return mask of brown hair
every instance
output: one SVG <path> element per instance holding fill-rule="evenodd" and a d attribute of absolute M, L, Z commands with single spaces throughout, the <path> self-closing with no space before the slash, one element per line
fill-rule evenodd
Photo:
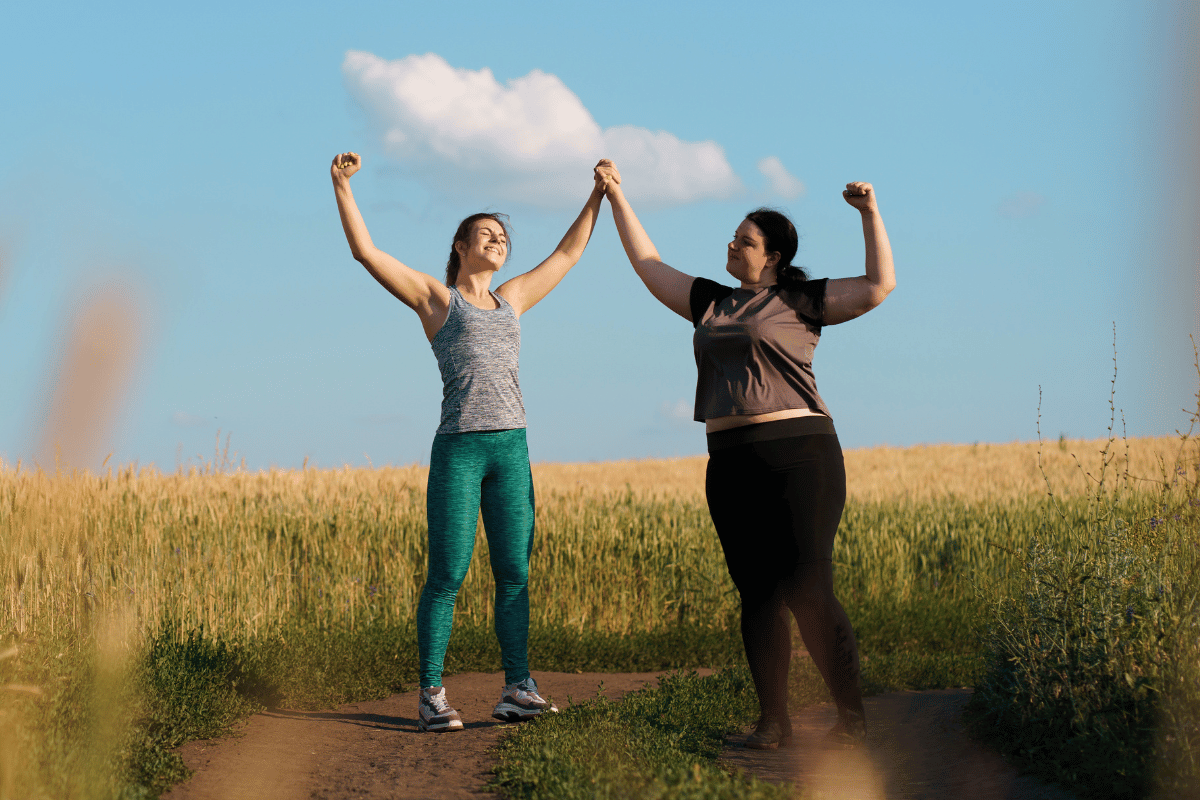
<path fill-rule="evenodd" d="M 508 215 L 495 212 L 480 212 L 472 215 L 461 221 L 453 238 L 446 271 L 446 286 L 454 286 L 461 266 L 460 258 L 455 246 L 458 242 L 466 242 L 471 234 L 474 224 L 481 220 L 487 219 L 497 222 L 503 228 L 506 241 L 506 260 L 511 251 L 511 237 L 508 222 Z"/>
<path fill-rule="evenodd" d="M 777 270 L 777 285 L 783 289 L 793 288 L 798 283 L 809 280 L 807 272 L 802 268 L 791 263 L 798 249 L 798 234 L 793 224 L 786 214 L 774 209 L 762 207 L 748 213 L 745 218 L 759 227 L 765 237 L 764 248 L 765 252 L 777 252 L 781 258 L 776 266 Z"/>

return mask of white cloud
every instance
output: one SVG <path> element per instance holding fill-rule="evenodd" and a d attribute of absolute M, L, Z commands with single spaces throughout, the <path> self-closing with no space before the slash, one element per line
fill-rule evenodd
<path fill-rule="evenodd" d="M 454 68 L 434 52 L 388 61 L 366 52 L 348 51 L 341 68 L 347 87 L 378 129 L 387 152 L 401 159 L 433 188 L 449 194 L 507 198 L 539 205 L 556 206 L 566 200 L 582 200 L 591 185 L 591 169 L 600 158 L 612 158 L 621 171 L 624 187 L 631 198 L 666 205 L 730 196 L 743 187 L 716 142 L 685 142 L 670 133 L 622 125 L 602 130 L 580 100 L 558 77 L 536 70 L 501 85 L 487 68 L 477 71 Z"/>
<path fill-rule="evenodd" d="M 769 156 L 758 161 L 757 166 L 760 173 L 768 180 L 771 192 L 789 201 L 805 194 L 805 187 L 803 183 L 792 175 L 783 165 L 779 158 L 774 156 Z"/>
<path fill-rule="evenodd" d="M 1041 194 L 1034 192 L 1020 192 L 1004 199 L 997 208 L 997 213 L 1002 217 L 1012 219 L 1028 218 L 1037 215 L 1046 198 Z"/>

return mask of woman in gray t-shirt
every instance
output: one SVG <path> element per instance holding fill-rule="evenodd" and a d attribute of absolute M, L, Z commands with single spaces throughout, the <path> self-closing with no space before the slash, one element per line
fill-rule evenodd
<path fill-rule="evenodd" d="M 592 234 L 603 195 L 599 178 L 582 211 L 552 254 L 535 268 L 510 279 L 492 292 L 489 283 L 508 258 L 509 240 L 504 214 L 476 213 L 461 222 L 452 242 L 445 282 L 408 267 L 374 246 L 351 192 L 348 180 L 362 165 L 357 153 L 344 153 L 334 157 L 331 172 L 342 224 L 354 258 L 386 289 L 417 313 L 436 357 L 443 381 L 442 412 L 431 453 L 427 495 L 430 564 L 417 615 L 420 679 L 418 726 L 421 730 L 450 731 L 463 729 L 460 715 L 447 701 L 441 677 L 456 598 L 472 556 L 478 516 L 482 512 L 496 585 L 495 622 L 507 682 L 492 716 L 507 721 L 520 721 L 557 708 L 541 696 L 527 666 L 528 568 L 534 525 L 534 496 L 525 431 L 525 415 L 518 381 L 519 317 L 546 296 L 580 258 Z"/>
<path fill-rule="evenodd" d="M 710 455 L 706 475 L 706 497 L 732 579 L 742 600 L 741 631 L 762 714 L 746 746 L 764 749 L 788 745 L 793 740 L 787 706 L 787 674 L 791 654 L 789 610 L 838 707 L 839 722 L 830 733 L 831 740 L 850 746 L 863 742 L 865 731 L 857 646 L 850 621 L 833 592 L 832 550 L 845 499 L 845 467 L 830 412 L 818 394 L 811 361 L 823 326 L 849 321 L 879 305 L 895 285 L 891 251 L 870 183 L 848 183 L 843 199 L 861 213 L 866 247 L 865 276 L 813 281 L 791 263 L 798 247 L 795 228 L 785 215 L 770 209 L 757 209 L 743 218 L 726 250 L 726 270 L 741 284 L 735 288 L 685 274 L 664 263 L 621 191 L 619 175 L 611 162 L 601 162 L 595 174 L 604 181 L 622 243 L 635 271 L 656 298 L 695 326 L 693 339 L 698 373 L 695 419 L 705 422 Z"/>

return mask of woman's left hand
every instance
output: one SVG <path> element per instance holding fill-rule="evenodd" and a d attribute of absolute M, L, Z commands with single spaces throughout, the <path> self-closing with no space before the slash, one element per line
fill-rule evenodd
<path fill-rule="evenodd" d="M 870 183 L 862 182 L 847 183 L 847 187 L 842 194 L 847 203 L 861 212 L 878 211 L 874 190 Z"/>
<path fill-rule="evenodd" d="M 601 159 L 594 169 L 594 175 L 596 182 L 596 187 L 606 192 L 612 185 L 619 185 L 621 181 L 620 175 L 614 163 L 608 159 Z"/>

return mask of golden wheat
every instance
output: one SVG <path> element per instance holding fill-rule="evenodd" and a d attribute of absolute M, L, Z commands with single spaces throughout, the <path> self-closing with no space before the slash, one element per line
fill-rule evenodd
<path fill-rule="evenodd" d="M 4 597 L 0 625 L 15 631 L 85 626 L 97 610 L 130 615 L 139 631 L 169 620 L 182 627 L 205 626 L 212 634 L 250 635 L 297 615 L 335 626 L 379 619 L 401 622 L 411 619 L 426 569 L 423 467 L 221 473 L 210 470 L 171 474 L 127 468 L 105 475 L 54 476 L 0 466 L 0 567 Z M 622 631 L 685 618 L 725 625 L 737 605 L 703 501 L 704 457 L 588 464 L 535 464 L 533 470 L 539 497 L 531 597 L 535 622 Z M 987 539 L 1015 535 L 1002 510 L 980 519 L 970 505 L 990 502 L 1024 514 L 1046 494 L 1035 442 L 1005 445 L 947 445 L 846 451 L 850 499 L 838 542 L 837 561 L 882 587 L 900 586 L 942 564 L 947 547 L 957 554 L 956 568 L 987 562 Z M 1094 465 L 1103 441 L 1042 444 L 1041 463 L 1060 497 L 1081 497 L 1089 483 L 1071 453 Z M 1159 477 L 1178 451 L 1179 440 L 1147 439 L 1116 443 L 1106 480 L 1111 487 L 1126 470 L 1142 478 Z M 483 529 L 459 602 L 458 615 L 482 624 L 490 619 L 492 584 Z"/>
<path fill-rule="evenodd" d="M 997 500 L 1028 496 L 1044 496 L 1048 488 L 1039 466 L 1039 448 L 1043 468 L 1057 496 L 1076 497 L 1085 494 L 1089 483 L 1081 464 L 1098 479 L 1099 454 L 1109 442 L 1103 439 L 991 444 L 934 444 L 902 448 L 885 446 L 844 451 L 849 499 L 870 502 L 901 500 L 934 501 L 950 497 L 964 501 Z M 571 464 L 544 463 L 532 465 L 538 494 L 580 491 L 608 494 L 630 491 L 639 496 L 680 496 L 702 500 L 707 456 L 662 460 L 655 459 Z M 1179 438 L 1161 437 L 1114 441 L 1109 451 L 1115 457 L 1106 480 L 1111 486 L 1115 478 L 1126 471 L 1141 479 L 1162 479 L 1162 463 L 1173 464 L 1180 451 Z M 423 484 L 425 473 L 413 468 L 412 477 Z"/>

